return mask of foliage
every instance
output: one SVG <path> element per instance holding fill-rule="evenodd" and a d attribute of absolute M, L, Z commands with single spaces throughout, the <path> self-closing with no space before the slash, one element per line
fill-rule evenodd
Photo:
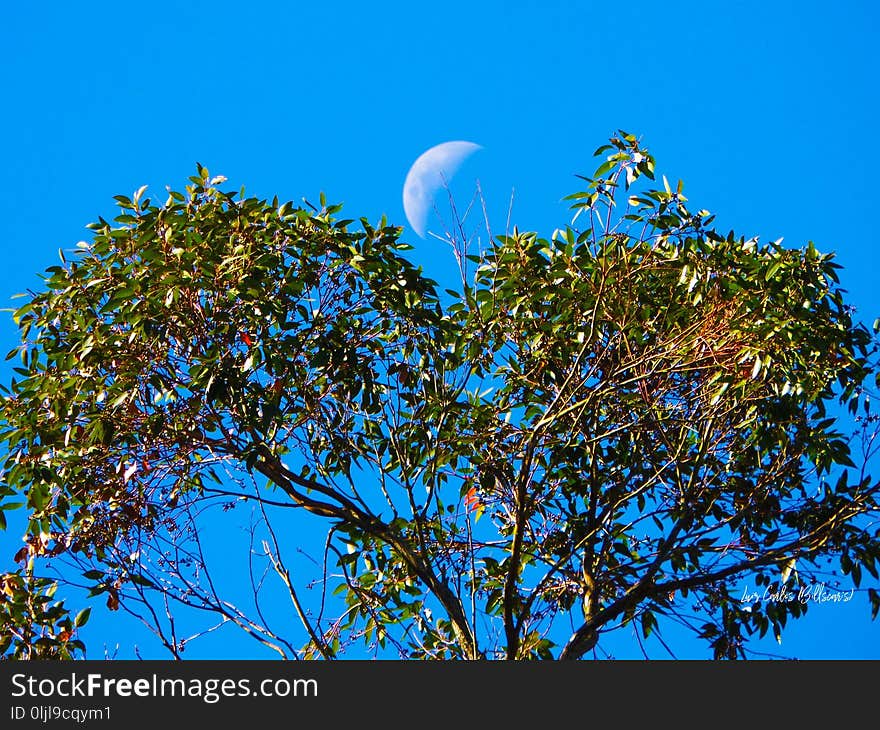
<path fill-rule="evenodd" d="M 90 608 L 83 609 L 73 620 L 64 605 L 64 601 L 53 601 L 58 584 L 47 578 L 33 577 L 33 566 L 29 565 L 29 571 L 17 570 L 11 573 L 0 574 L 0 658 L 29 659 L 71 659 L 85 652 L 84 643 L 74 637 L 76 629 L 86 624 L 90 613 Z"/>
<path fill-rule="evenodd" d="M 405 258 L 400 228 L 335 219 L 339 206 L 299 207 L 222 191 L 204 168 L 161 206 L 143 194 L 117 198 L 121 215 L 92 224 L 94 238 L 45 274 L 45 291 L 32 293 L 14 315 L 21 330 L 20 367 L 2 402 L 0 438 L 7 446 L 2 508 L 28 510 L 27 544 L 15 590 L 29 580 L 33 592 L 51 585 L 33 574 L 35 561 L 62 560 L 78 567 L 92 594 L 143 618 L 175 657 L 185 649 L 174 629 L 174 605 L 194 607 L 234 624 L 283 656 L 337 657 L 361 637 L 373 649 L 412 658 L 580 658 L 601 647 L 600 637 L 636 620 L 645 638 L 675 619 L 692 628 L 719 658 L 745 656 L 747 639 L 805 615 L 808 605 L 797 601 L 740 600 L 742 581 L 770 587 L 824 582 L 830 559 L 859 587 L 863 571 L 877 579 L 876 483 L 865 471 L 875 427 L 866 385 L 875 371 L 873 338 L 844 302 L 832 256 L 809 245 L 799 251 L 715 231 L 709 212 L 690 213 L 681 186 L 641 189 L 654 175 L 654 160 L 635 138 L 622 132 L 596 153 L 606 159 L 573 200 L 574 221 L 548 239 L 515 230 L 473 254 L 467 241 L 453 240 L 463 286 L 445 306 L 435 284 Z M 250 553 L 283 584 L 302 629 L 272 630 L 258 602 L 262 581 L 253 581 L 255 609 L 248 614 L 217 592 L 200 539 L 207 514 L 246 502 L 259 510 Z M 290 509 L 307 512 L 324 530 L 319 602 L 309 602 L 284 555 L 309 546 L 274 526 Z M 64 619 L 57 604 L 49 618 L 24 611 L 30 597 L 0 603 L 17 628 L 4 650 L 22 654 L 21 628 Z M 834 409 L 838 401 L 858 415 L 863 447 L 859 465 Z M 326 594 L 334 569 L 339 599 Z"/>

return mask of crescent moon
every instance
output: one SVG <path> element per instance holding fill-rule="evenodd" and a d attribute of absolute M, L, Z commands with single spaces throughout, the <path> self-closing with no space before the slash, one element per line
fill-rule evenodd
<path fill-rule="evenodd" d="M 428 214 L 435 194 L 443 185 L 448 183 L 464 161 L 477 150 L 482 149 L 481 145 L 466 141 L 452 141 L 439 144 L 429 149 L 417 158 L 407 174 L 403 189 L 403 204 L 406 217 L 411 227 L 421 238 L 425 238 L 425 231 Z"/>

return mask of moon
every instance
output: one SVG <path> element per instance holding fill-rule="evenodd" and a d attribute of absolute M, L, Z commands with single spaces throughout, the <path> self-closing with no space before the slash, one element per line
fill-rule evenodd
<path fill-rule="evenodd" d="M 421 238 L 425 238 L 427 217 L 437 190 L 450 181 L 462 163 L 477 150 L 482 149 L 481 145 L 466 141 L 448 141 L 432 147 L 418 157 L 407 174 L 403 189 L 403 204 L 406 217 L 411 227 Z"/>

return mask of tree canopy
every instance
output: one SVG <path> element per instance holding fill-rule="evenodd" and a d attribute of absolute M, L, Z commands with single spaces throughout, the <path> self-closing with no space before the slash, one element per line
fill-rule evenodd
<path fill-rule="evenodd" d="M 675 622 L 705 640 L 714 658 L 746 657 L 749 637 L 776 633 L 809 610 L 808 601 L 767 599 L 762 589 L 817 585 L 843 576 L 858 589 L 865 572 L 878 579 L 877 481 L 866 471 L 877 429 L 868 390 L 876 385 L 876 342 L 845 300 L 832 254 L 718 232 L 709 211 L 690 211 L 681 185 L 654 184 L 654 159 L 634 136 L 621 132 L 597 151 L 601 165 L 570 198 L 575 219 L 546 238 L 516 229 L 485 243 L 450 238 L 461 272 L 461 289 L 444 291 L 409 260 L 400 227 L 338 218 L 340 206 L 279 203 L 228 191 L 200 165 L 183 193 L 171 190 L 163 204 L 139 192 L 117 198 L 120 215 L 90 225 L 94 236 L 45 272 L 43 290 L 29 293 L 13 315 L 21 334 L 16 373 L 0 402 L 0 438 L 6 450 L 0 510 L 27 512 L 25 544 L 0 580 L 0 654 L 75 658 L 85 651 L 78 634 L 89 608 L 72 618 L 56 594 L 64 585 L 85 584 L 92 599 L 140 616 L 174 657 L 185 649 L 174 628 L 174 612 L 189 607 L 236 626 L 283 657 L 343 658 L 359 643 L 382 656 L 417 658 L 575 659 L 597 655 L 604 638 L 634 622 L 644 638 Z M 249 558 L 287 593 L 290 619 L 280 629 L 265 618 L 253 574 L 253 611 L 241 609 L 218 590 L 199 537 L 206 519 L 245 504 L 257 513 Z M 290 569 L 290 555 L 306 548 L 318 556 L 315 576 Z M 277 529 L 288 512 L 306 513 L 312 532 Z M 880 607 L 876 588 L 865 589 L 873 617 Z M 743 585 L 762 587 L 751 602 L 743 601 Z"/>

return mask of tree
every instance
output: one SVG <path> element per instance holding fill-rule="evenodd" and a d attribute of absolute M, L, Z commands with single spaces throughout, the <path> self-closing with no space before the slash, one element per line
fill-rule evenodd
<path fill-rule="evenodd" d="M 707 641 L 715 658 L 747 657 L 747 640 L 807 614 L 806 602 L 741 598 L 744 581 L 779 592 L 845 575 L 858 588 L 864 571 L 878 578 L 877 483 L 866 472 L 876 428 L 867 390 L 877 347 L 844 300 L 832 255 L 718 233 L 708 212 L 690 213 L 681 186 L 650 189 L 655 160 L 634 136 L 620 132 L 596 152 L 606 159 L 571 199 L 575 219 L 548 239 L 515 230 L 474 251 L 473 242 L 451 238 L 462 276 L 462 290 L 446 294 L 405 258 L 400 227 L 335 219 L 339 206 L 299 207 L 222 191 L 204 168 L 161 206 L 139 192 L 117 199 L 121 215 L 92 224 L 93 239 L 45 274 L 45 291 L 32 292 L 13 316 L 21 331 L 20 366 L 2 401 L 2 439 L 7 449 L 1 507 L 29 513 L 24 546 L 4 580 L 2 650 L 10 656 L 79 656 L 84 649 L 64 605 L 52 602 L 56 584 L 86 581 L 91 596 L 141 617 L 175 657 L 185 650 L 174 616 L 186 606 L 233 624 L 283 656 L 337 658 L 359 640 L 382 655 L 422 658 L 579 658 L 595 655 L 604 637 L 635 621 L 645 638 L 676 620 Z M 241 504 L 254 509 L 249 555 L 254 609 L 248 613 L 218 590 L 201 537 L 208 520 Z M 264 613 L 265 570 L 286 590 L 294 620 L 275 630 Z M 289 557 L 301 549 L 319 556 L 313 576 L 290 569 Z M 839 430 L 849 414 L 856 416 L 856 442 Z M 880 607 L 877 590 L 867 589 L 873 617 Z M 288 528 L 291 511 L 312 531 Z M 65 570 L 39 572 L 47 561 Z"/>

